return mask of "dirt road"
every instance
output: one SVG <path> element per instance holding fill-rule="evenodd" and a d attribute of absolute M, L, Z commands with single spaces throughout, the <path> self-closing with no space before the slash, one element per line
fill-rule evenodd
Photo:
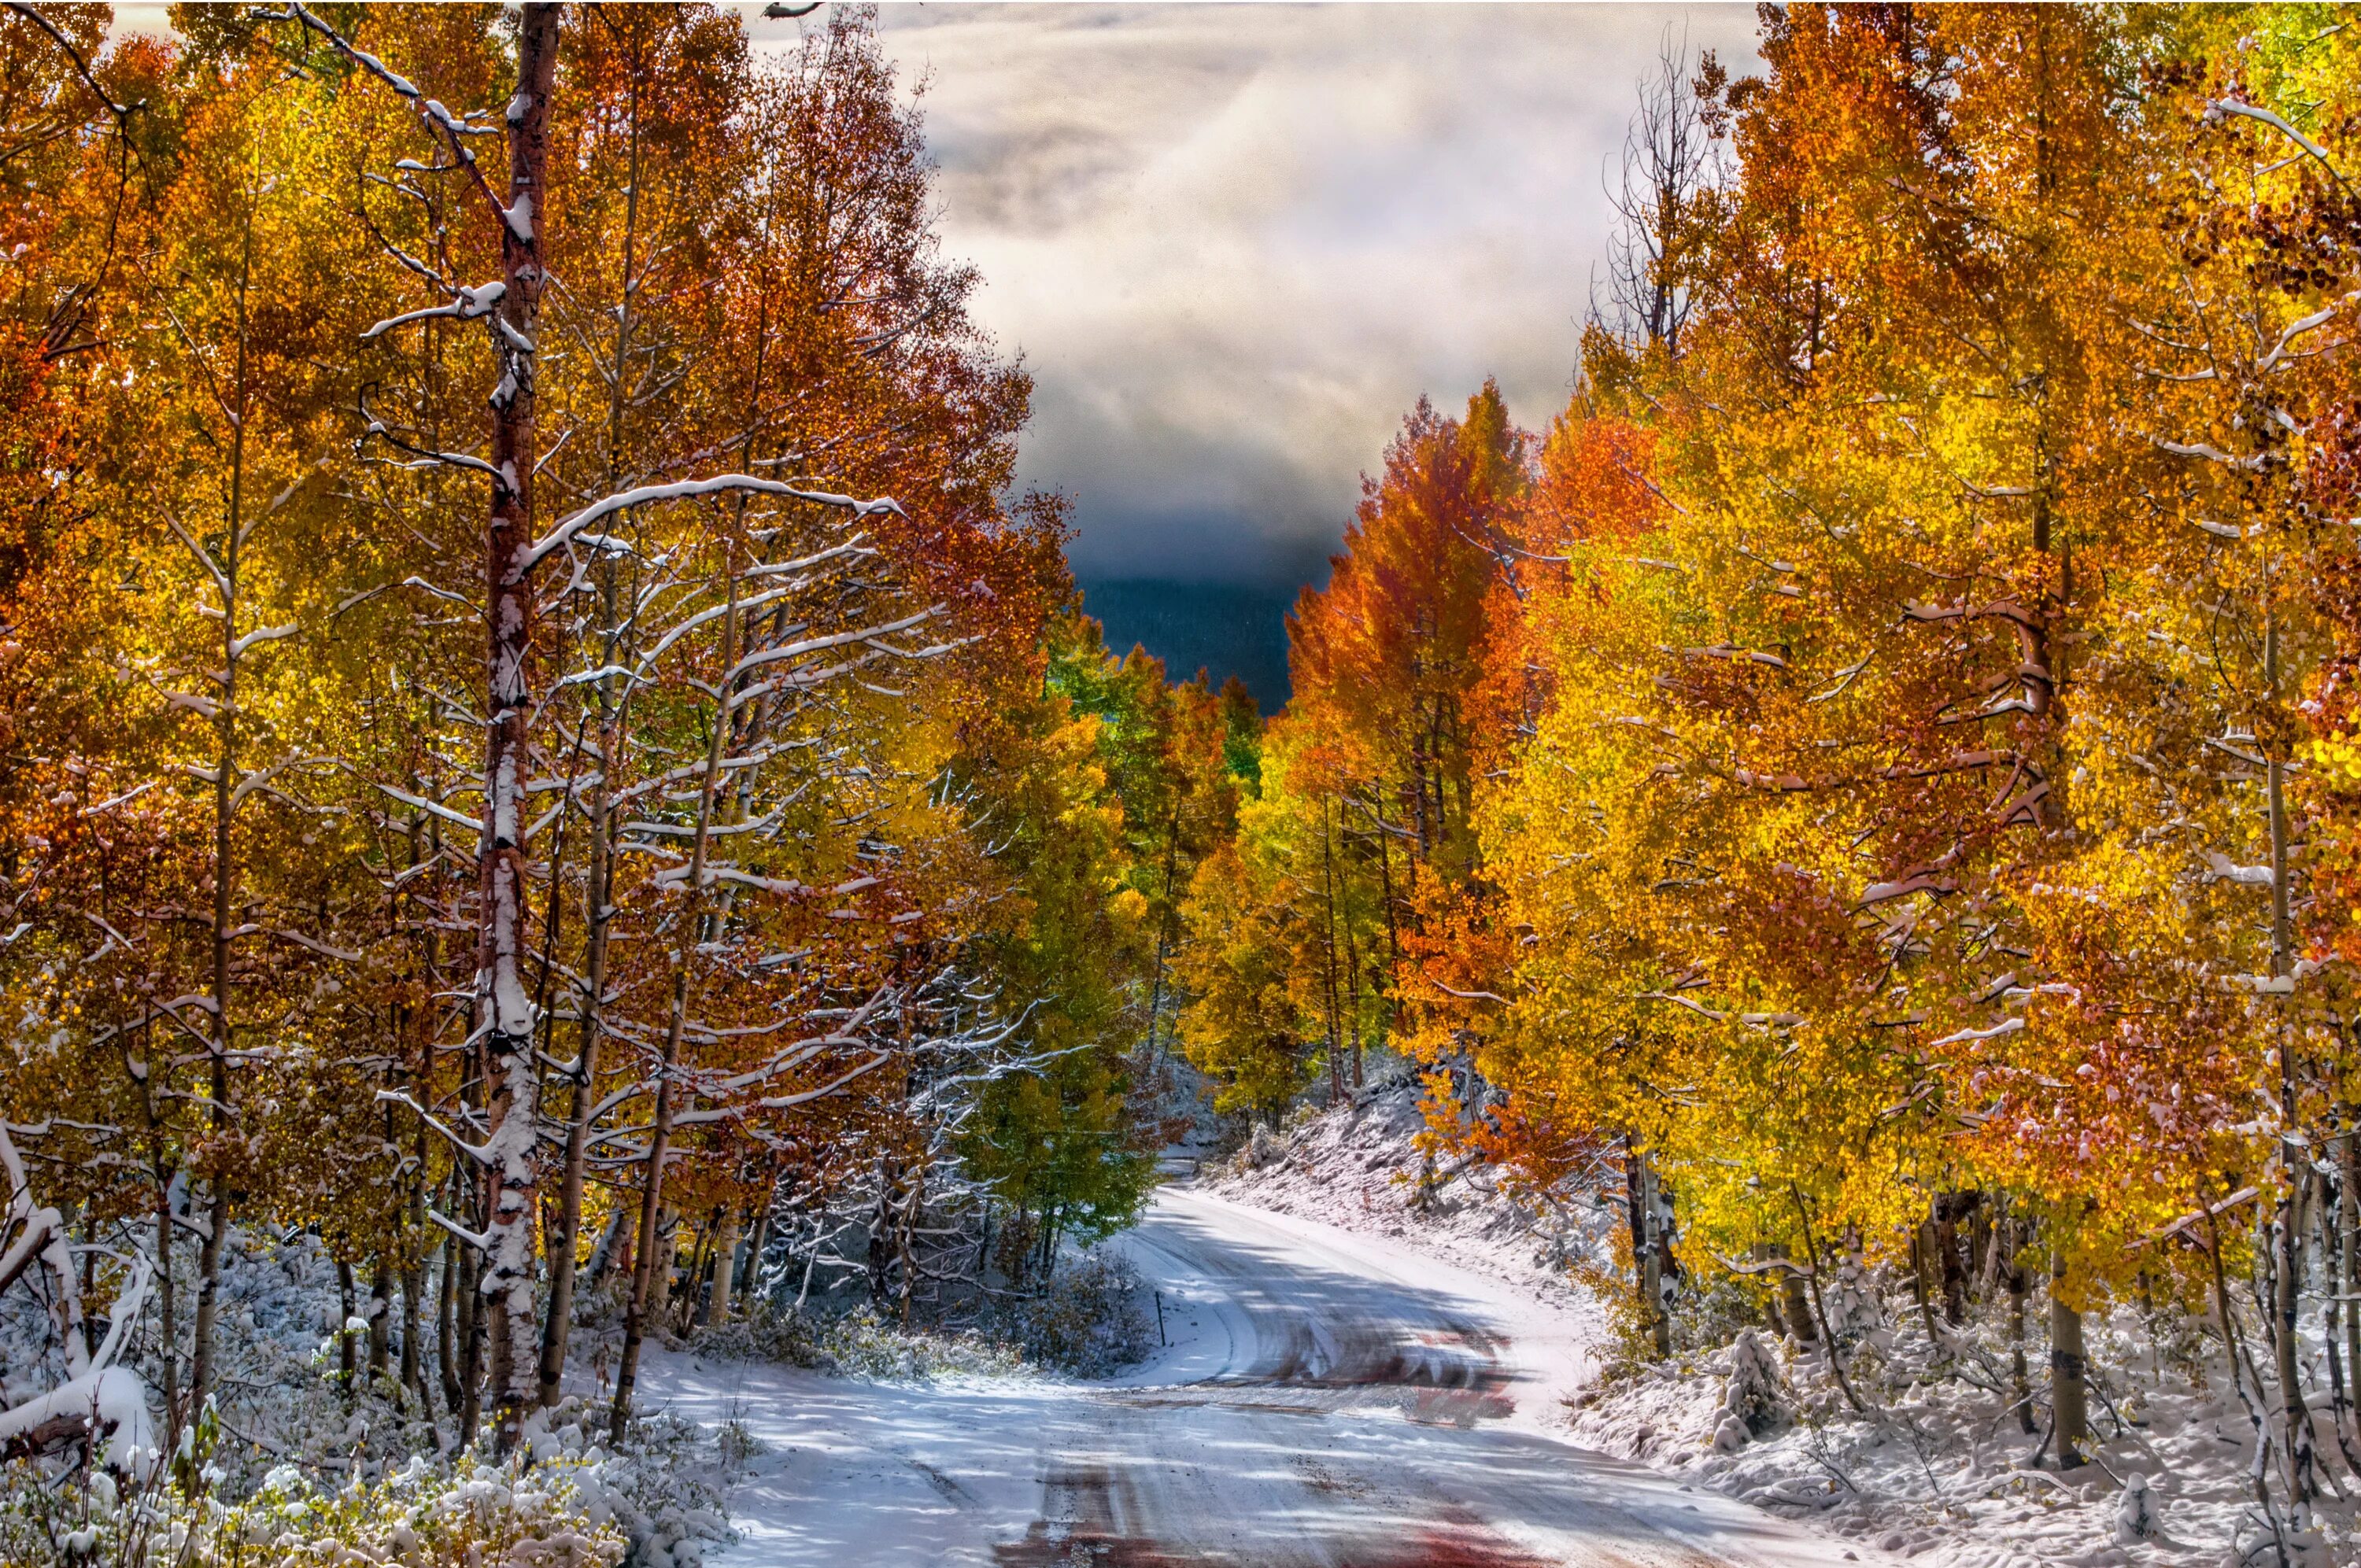
<path fill-rule="evenodd" d="M 715 1568 L 1784 1568 L 1858 1561 L 1871 1555 L 1546 1436 L 1551 1404 L 1579 1371 L 1579 1316 L 1375 1240 L 1172 1188 L 1124 1245 L 1161 1292 L 1170 1347 L 1116 1384 L 986 1380 L 911 1387 L 670 1357 L 659 1370 L 664 1395 L 684 1416 L 739 1420 L 768 1448 L 731 1502 L 743 1542 Z"/>

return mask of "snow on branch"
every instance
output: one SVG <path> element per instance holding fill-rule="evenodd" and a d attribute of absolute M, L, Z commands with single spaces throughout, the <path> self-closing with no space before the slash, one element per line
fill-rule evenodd
<path fill-rule="evenodd" d="M 1938 877 L 1925 872 L 1918 872 L 1899 879 L 1872 884 L 1865 888 L 1856 905 L 1857 909 L 1922 893 L 1930 893 L 1939 897 L 1958 892 L 1957 879 Z"/>
<path fill-rule="evenodd" d="M 2021 1031 L 2026 1026 L 2025 1019 L 2020 1016 L 2007 1019 L 1986 1029 L 1965 1029 L 1932 1042 L 1929 1048 L 1939 1048 L 1955 1045 L 1987 1041 Z"/>
<path fill-rule="evenodd" d="M 1926 605 L 1914 601 L 1905 602 L 1901 608 L 1905 619 L 1915 622 L 1934 623 L 1958 620 L 1990 618 L 2004 619 L 2028 630 L 2035 628 L 2036 619 L 2025 607 L 2012 600 L 1997 600 L 1979 607 L 1964 603 L 1953 605 Z"/>
<path fill-rule="evenodd" d="M 2273 884 L 2275 879 L 2270 867 L 2235 864 L 2220 852 L 2208 850 L 2202 853 L 2209 870 L 2206 881 L 2227 881 L 2237 885 L 2268 887 Z"/>
<path fill-rule="evenodd" d="M 2207 443 L 2179 443 L 2159 439 L 2157 444 L 2160 449 L 2177 455 L 2198 457 L 2232 466 L 2245 471 L 2258 471 L 2267 465 L 2268 457 L 2260 454 L 2242 458 L 2227 453 Z"/>
<path fill-rule="evenodd" d="M 887 623 L 807 639 L 758 651 L 739 661 L 722 678 L 725 687 L 755 670 L 783 661 L 793 660 L 857 643 L 876 643 L 874 640 L 913 628 L 930 619 L 935 612 L 931 608 Z M 751 688 L 734 695 L 732 707 L 744 703 L 759 688 Z M 901 650 L 886 648 L 886 652 L 917 656 Z"/>
<path fill-rule="evenodd" d="M 434 319 L 475 320 L 490 314 L 505 297 L 506 282 L 495 280 L 477 287 L 458 287 L 456 298 L 445 305 L 422 309 L 379 321 L 360 334 L 360 341 L 369 341 L 396 327 Z"/>
<path fill-rule="evenodd" d="M 472 832 L 480 833 L 483 828 L 480 820 L 469 817 L 448 807 L 379 783 L 376 786 L 380 792 L 402 804 L 437 817 Z"/>
<path fill-rule="evenodd" d="M 2259 1189 L 2251 1186 L 2241 1189 L 2214 1204 L 2203 1206 L 2176 1219 L 2153 1234 L 2148 1240 L 2162 1241 L 2169 1239 L 2201 1220 L 2213 1221 L 2232 1210 L 2252 1201 L 2259 1195 Z"/>
<path fill-rule="evenodd" d="M 2290 344 L 2294 339 L 2327 324 L 2335 315 L 2335 306 L 2331 304 L 2290 324 L 2257 367 L 2258 371 L 2268 371 L 2278 365 Z"/>
<path fill-rule="evenodd" d="M 495 1151 L 489 1146 L 469 1143 L 405 1091 L 379 1090 L 375 1096 L 377 1102 L 401 1104 L 412 1110 L 429 1127 L 439 1134 L 456 1150 L 487 1168 L 494 1163 Z"/>
<path fill-rule="evenodd" d="M 705 478 L 640 487 L 600 499 L 564 520 L 548 534 L 526 550 L 518 569 L 528 571 L 566 544 L 580 531 L 634 507 L 732 492 L 750 492 L 843 509 L 861 518 L 881 513 L 906 516 L 898 503 L 887 498 L 863 501 L 849 496 L 807 489 L 779 481 L 740 474 L 724 474 Z"/>
<path fill-rule="evenodd" d="M 2321 163 L 2327 171 L 2342 184 L 2345 181 L 2325 149 L 2277 114 L 2262 107 L 2226 98 L 2208 101 L 2206 118 L 2210 123 L 2220 124 L 2224 116 L 2235 115 L 2253 120 L 2278 130 L 2293 141 L 2307 154 Z"/>

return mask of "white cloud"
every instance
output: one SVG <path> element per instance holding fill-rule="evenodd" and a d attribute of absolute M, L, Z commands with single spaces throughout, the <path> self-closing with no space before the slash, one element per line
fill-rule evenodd
<path fill-rule="evenodd" d="M 886 5 L 880 33 L 907 79 L 928 74 L 928 139 L 939 162 L 946 249 L 983 269 L 979 314 L 1006 346 L 1023 350 L 1039 389 L 1023 466 L 1026 482 L 1068 488 L 1080 501 L 1076 566 L 1089 574 L 1252 579 L 1304 573 L 1333 545 L 1400 415 L 1422 391 L 1455 407 L 1488 374 L 1498 375 L 1519 419 L 1539 424 L 1564 401 L 1607 215 L 1601 176 L 1667 28 L 1741 71 L 1754 65 L 1750 6 Z"/>

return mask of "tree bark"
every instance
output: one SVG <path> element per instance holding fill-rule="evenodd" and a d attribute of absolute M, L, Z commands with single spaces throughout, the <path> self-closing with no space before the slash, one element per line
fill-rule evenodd
<path fill-rule="evenodd" d="M 390 1365 L 391 1348 L 393 1275 L 388 1260 L 381 1255 L 377 1261 L 373 1271 L 368 1319 L 368 1371 L 372 1381 L 385 1375 Z"/>
<path fill-rule="evenodd" d="M 1784 1315 L 1801 1347 L 1818 1343 L 1817 1331 L 1808 1295 L 1806 1280 L 1802 1271 L 1791 1266 L 1781 1271 Z M 1784 1243 L 1766 1244 L 1770 1255 L 1784 1259 L 1791 1256 L 1791 1249 Z"/>
<path fill-rule="evenodd" d="M 2004 1276 L 2009 1300 L 2009 1334 L 2011 1349 L 2011 1389 L 2021 1430 L 2026 1435 L 2032 1435 L 2038 1430 L 2034 1417 L 2027 1359 L 2026 1352 L 2027 1305 L 2029 1281 L 2022 1259 L 2012 1247 Z"/>
<path fill-rule="evenodd" d="M 514 1446 L 539 1387 L 534 1285 L 541 1174 L 536 1014 L 524 981 L 529 877 L 526 834 L 534 608 L 529 570 L 533 539 L 533 476 L 536 459 L 534 345 L 544 276 L 540 234 L 547 202 L 548 115 L 559 37 L 557 5 L 527 4 L 520 25 L 518 85 L 508 109 L 510 192 L 501 236 L 503 291 L 492 335 L 503 374 L 491 398 L 492 505 L 487 536 L 489 647 L 485 815 L 481 842 L 478 969 L 489 1075 L 488 1267 L 484 1288 L 492 1326 L 491 1373 L 501 1453 Z"/>
<path fill-rule="evenodd" d="M 1340 991 L 1337 970 L 1337 948 L 1334 866 L 1328 820 L 1329 804 L 1323 795 L 1323 941 L 1326 1017 L 1328 1041 L 1327 1058 L 1331 1106 L 1340 1102 L 1343 1097 L 1342 1033 L 1339 1015 Z"/>
<path fill-rule="evenodd" d="M 2343 1323 L 2346 1365 L 2351 1371 L 2357 1398 L 2361 1396 L 2361 1257 L 2356 1257 L 2356 1241 L 2361 1239 L 2361 1149 L 2356 1149 L 2356 1141 L 2361 1139 L 2361 1108 L 2346 1106 L 2336 1217 L 2339 1234 L 2340 1291 L 2346 1304 Z"/>
<path fill-rule="evenodd" d="M 760 1306 L 761 1273 L 772 1230 L 771 1206 L 774 1197 L 774 1190 L 767 1185 L 756 1212 L 754 1223 L 748 1242 L 746 1260 L 733 1294 L 742 1299 L 756 1299 L 756 1304 Z M 985 1224 L 989 1225 L 989 1212 L 987 1209 Z"/>
<path fill-rule="evenodd" d="M 352 1397 L 357 1368 L 357 1349 L 351 1323 L 357 1313 L 357 1285 L 354 1271 L 350 1264 L 340 1259 L 337 1263 L 340 1314 L 335 1332 L 338 1349 L 338 1380 L 341 1390 L 348 1402 Z"/>
<path fill-rule="evenodd" d="M 462 1332 L 456 1321 L 456 1274 L 458 1264 L 456 1241 L 446 1237 L 442 1248 L 437 1291 L 437 1372 L 446 1409 L 456 1414 L 461 1408 L 462 1400 L 456 1335 Z"/>
<path fill-rule="evenodd" d="M 725 1209 L 716 1240 L 711 1266 L 707 1321 L 709 1325 L 718 1327 L 730 1321 L 741 1224 L 739 1210 L 733 1205 Z"/>
<path fill-rule="evenodd" d="M 2067 1274 L 2063 1249 L 2052 1246 L 2050 1284 L 2050 1379 L 2056 1453 L 2060 1470 L 2074 1468 L 2087 1463 L 2091 1440 L 2088 1421 L 2082 1314 L 2067 1303 L 2060 1291 Z"/>
<path fill-rule="evenodd" d="M 1655 1353 L 1659 1359 L 1668 1358 L 1672 1353 L 1670 1320 L 1666 1310 L 1662 1243 L 1658 1234 L 1661 1213 L 1654 1172 L 1645 1153 L 1635 1141 L 1629 1145 L 1626 1162 L 1627 1191 L 1637 1284 L 1642 1310 L 1649 1324 Z"/>
<path fill-rule="evenodd" d="M 2284 1420 L 2290 1502 L 2297 1530 L 2308 1528 L 2310 1506 L 2317 1490 L 2317 1464 L 2311 1421 L 2299 1373 L 2298 1320 L 2304 1260 L 2300 1209 L 2311 1155 L 2296 1139 L 2300 1113 L 2295 1059 L 2296 1036 L 2288 1015 L 2289 998 L 2281 996 L 2277 1009 L 2279 1109 L 2282 1129 L 2283 1190 L 2275 1224 L 2278 1253 L 2271 1334 Z M 2271 876 L 2271 973 L 2283 980 L 2292 973 L 2293 954 L 2290 868 L 2290 831 L 2284 790 L 2284 762 L 2276 743 L 2267 757 L 2266 789 Z M 2265 630 L 2265 680 L 2270 700 L 2277 703 L 2279 680 L 2279 635 L 2277 615 L 2267 610 Z"/>

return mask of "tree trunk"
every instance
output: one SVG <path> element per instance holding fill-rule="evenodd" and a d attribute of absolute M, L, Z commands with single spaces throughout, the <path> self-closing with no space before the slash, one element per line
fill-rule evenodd
<path fill-rule="evenodd" d="M 401 1370 L 401 1383 L 415 1394 L 423 1412 L 431 1412 L 432 1405 L 425 1378 L 421 1338 L 424 1306 L 426 1255 L 422 1250 L 425 1235 L 423 1179 L 427 1132 L 423 1124 L 417 1130 L 421 1158 L 410 1179 L 405 1220 L 407 1253 L 401 1277 L 403 1298 L 403 1340 Z"/>
<path fill-rule="evenodd" d="M 482 1413 L 484 1359 L 488 1316 L 483 1294 L 484 1270 L 481 1256 L 471 1247 L 461 1245 L 453 1254 L 458 1271 L 456 1288 L 460 1313 L 459 1380 L 459 1440 L 462 1447 L 472 1446 L 477 1439 Z"/>
<path fill-rule="evenodd" d="M 655 1272 L 652 1285 L 651 1302 L 648 1318 L 652 1323 L 662 1323 L 670 1310 L 676 1288 L 682 1219 L 677 1210 L 667 1209 L 660 1216 L 653 1262 Z"/>
<path fill-rule="evenodd" d="M 733 1205 L 725 1210 L 714 1249 L 708 1310 L 708 1323 L 718 1327 L 730 1321 L 741 1232 L 741 1212 Z"/>
<path fill-rule="evenodd" d="M 2343 1322 L 2346 1365 L 2351 1371 L 2357 1397 L 2361 1395 L 2361 1257 L 2356 1257 L 2356 1239 L 2361 1239 L 2361 1150 L 2356 1150 L 2356 1140 L 2361 1140 L 2361 1107 L 2347 1106 L 2344 1119 L 2345 1133 L 2342 1143 L 2336 1222 L 2339 1232 L 2339 1289 L 2346 1303 Z"/>
<path fill-rule="evenodd" d="M 711 1269 L 713 1245 L 721 1222 L 721 1210 L 716 1209 L 705 1223 L 695 1228 L 688 1252 L 685 1283 L 687 1292 L 679 1325 L 684 1332 L 703 1327 L 708 1321 L 707 1313 L 708 1299 L 707 1293 Z"/>
<path fill-rule="evenodd" d="M 368 1371 L 372 1381 L 384 1376 L 390 1365 L 391 1343 L 393 1277 L 389 1262 L 380 1255 L 374 1268 L 368 1318 Z"/>
<path fill-rule="evenodd" d="M 493 394 L 489 464 L 494 472 L 486 561 L 489 635 L 485 817 L 481 838 L 478 968 L 489 1081 L 487 1307 L 492 1329 L 491 1376 L 501 1453 L 512 1447 L 538 1392 L 535 1227 L 540 1206 L 539 1090 L 535 1011 L 524 981 L 529 882 L 526 786 L 530 772 L 533 598 L 530 578 L 534 529 L 532 487 L 536 459 L 534 345 L 543 282 L 541 223 L 545 214 L 548 111 L 556 61 L 559 6 L 528 3 L 522 11 L 517 90 L 509 105 L 510 197 L 501 236 L 503 291 L 492 335 L 503 374 Z"/>
<path fill-rule="evenodd" d="M 2091 1442 L 2087 1409 L 2086 1369 L 2081 1313 L 2065 1302 L 2060 1289 L 2067 1275 L 2063 1250 L 2053 1245 L 2050 1280 L 2050 1379 L 2056 1452 L 2060 1470 L 2078 1467 L 2087 1462 Z"/>
<path fill-rule="evenodd" d="M 598 682 L 600 743 L 589 824 L 592 840 L 585 895 L 588 944 L 579 1044 L 565 1157 L 557 1228 L 551 1250 L 551 1287 L 539 1365 L 539 1398 L 545 1408 L 559 1398 L 576 1290 L 575 1254 L 583 1199 L 590 1112 L 595 1102 L 610 916 L 609 897 L 613 851 L 609 808 L 612 784 L 621 764 L 622 715 L 629 695 L 619 698 L 612 677 Z M 630 162 L 609 415 L 607 476 L 609 491 L 621 488 L 630 350 L 632 332 L 642 158 L 641 89 L 643 74 L 636 52 L 629 80 Z M 615 566 L 611 557 L 601 557 L 602 624 L 620 630 Z M 601 666 L 615 664 L 619 630 L 609 630 Z M 595 1256 L 594 1288 L 608 1255 Z M 611 1222 L 602 1250 L 614 1232 Z M 626 1210 L 618 1203 L 617 1221 Z"/>
<path fill-rule="evenodd" d="M 1334 862 L 1329 821 L 1329 803 L 1323 795 L 1323 933 L 1324 976 L 1328 1047 L 1327 1053 L 1331 1106 L 1340 1103 L 1344 1096 L 1343 1035 L 1339 1014 L 1340 991 L 1337 965 L 1337 939 Z"/>
<path fill-rule="evenodd" d="M 423 1265 L 414 1258 L 407 1261 L 400 1275 L 401 1296 L 401 1347 L 397 1378 L 407 1394 L 418 1399 L 423 1411 L 429 1409 L 420 1351 L 420 1341 L 423 1310 Z"/>
<path fill-rule="evenodd" d="M 620 1442 L 629 1421 L 638 1365 L 648 1324 L 662 1314 L 669 1288 L 670 1264 L 665 1239 L 659 1234 L 662 1175 L 671 1129 L 673 1047 L 668 1045 L 662 1063 L 656 1098 L 655 1119 L 642 1190 L 631 1288 L 626 1310 L 625 1333 L 609 1419 L 610 1442 Z"/>
<path fill-rule="evenodd" d="M 166 1412 L 167 1435 L 175 1438 L 186 1415 L 179 1393 L 176 1300 L 172 1265 L 173 1222 L 170 1211 L 170 1185 L 168 1178 L 159 1182 L 156 1232 L 159 1324 L 158 1333 L 161 1388 Z"/>
<path fill-rule="evenodd" d="M 759 1306 L 762 1288 L 761 1275 L 772 1231 L 772 1207 L 775 1190 L 767 1186 L 755 1215 L 755 1222 L 748 1243 L 744 1266 L 734 1293 L 743 1299 L 753 1299 Z M 990 1212 L 987 1207 L 985 1220 L 987 1231 L 990 1223 Z"/>
<path fill-rule="evenodd" d="M 631 1206 L 620 1201 L 615 1205 L 592 1251 L 582 1284 L 584 1288 L 595 1291 L 600 1287 L 609 1270 L 614 1266 L 619 1247 L 629 1251 L 624 1239 L 631 1214 Z"/>
<path fill-rule="evenodd" d="M 1659 1359 L 1670 1358 L 1672 1350 L 1669 1317 L 1665 1310 L 1665 1281 L 1663 1270 L 1663 1248 L 1659 1234 L 1661 1211 L 1653 1165 L 1635 1141 L 1629 1145 L 1626 1162 L 1627 1191 L 1637 1284 L 1642 1311 L 1650 1325 L 1654 1351 Z"/>
<path fill-rule="evenodd" d="M 2318 1487 L 2312 1430 L 2299 1372 L 2298 1321 L 2304 1257 L 2300 1211 L 2311 1154 L 2298 1140 L 2299 1115 L 2295 1036 L 2283 996 L 2277 1009 L 2279 1113 L 2283 1134 L 2280 1157 L 2286 1168 L 2274 1239 L 2278 1245 L 2272 1339 L 2284 1420 L 2290 1502 L 2296 1529 L 2308 1529 L 2310 1506 Z M 2271 872 L 2271 972 L 2277 979 L 2292 973 L 2293 952 L 2290 873 L 2290 830 L 2284 794 L 2284 762 L 2276 742 L 2267 758 L 2266 792 Z M 2269 699 L 2278 701 L 2279 675 L 2279 627 L 2275 614 L 2266 614 L 2265 675 Z"/>
<path fill-rule="evenodd" d="M 458 1260 L 456 1241 L 446 1237 L 441 1251 L 436 1313 L 437 1372 L 446 1409 L 456 1415 L 463 1402 L 456 1335 L 465 1332 L 457 1321 L 456 1277 Z"/>
<path fill-rule="evenodd" d="M 237 802 L 240 567 L 246 523 L 242 514 L 248 371 L 247 304 L 254 237 L 249 210 L 236 293 L 238 330 L 231 422 L 226 524 L 217 585 L 222 600 L 223 664 L 220 699 L 214 717 L 213 914 L 210 1003 L 213 1027 L 207 1043 L 210 1132 L 216 1145 L 225 1144 L 234 1129 L 228 1065 L 233 1046 L 231 960 L 235 885 L 238 878 L 232 826 Z M 217 1168 L 209 1178 L 206 1224 L 200 1252 L 193 1332 L 191 1409 L 202 1410 L 215 1380 L 214 1344 L 221 1261 L 231 1217 L 230 1173 Z"/>
<path fill-rule="evenodd" d="M 2004 1277 L 2009 1299 L 2009 1334 L 2011 1349 L 2011 1390 L 2022 1432 L 2030 1436 L 2038 1430 L 2034 1417 L 2026 1345 L 2029 1279 L 2016 1247 L 2011 1245 Z M 2012 1234 L 2008 1241 L 2022 1240 Z"/>
<path fill-rule="evenodd" d="M 1966 1317 L 1967 1269 L 1960 1244 L 1958 1223 L 1980 1206 L 1982 1194 L 1972 1191 L 1956 1191 L 1939 1194 L 1934 1203 L 1932 1234 L 1946 1324 L 1955 1327 L 1962 1326 Z"/>
<path fill-rule="evenodd" d="M 338 1349 L 338 1380 L 341 1390 L 348 1402 L 352 1396 L 357 1368 L 357 1349 L 352 1323 L 357 1314 L 357 1285 L 354 1272 L 350 1263 L 340 1260 L 336 1264 L 339 1289 L 340 1314 L 335 1332 Z"/>
<path fill-rule="evenodd" d="M 1927 1278 L 1937 1266 L 1934 1258 L 1933 1222 L 1929 1219 L 1912 1227 L 1910 1244 L 1910 1270 L 1913 1301 L 1931 1344 L 1940 1345 L 1931 1305 L 1932 1293 Z"/>
<path fill-rule="evenodd" d="M 1781 1271 L 1784 1315 L 1801 1347 L 1818 1343 L 1818 1334 L 1807 1291 L 1807 1284 L 1803 1272 L 1792 1266 Z M 1791 1249 L 1784 1243 L 1766 1244 L 1771 1256 L 1784 1259 L 1791 1257 Z"/>
<path fill-rule="evenodd" d="M 192 1413 L 181 1400 L 179 1376 L 177 1329 L 177 1299 L 173 1266 L 175 1234 L 172 1196 L 177 1167 L 167 1153 L 157 1100 L 156 1074 L 159 1064 L 152 1055 L 139 1058 L 132 1076 L 138 1086 L 144 1124 L 148 1140 L 151 1179 L 155 1195 L 155 1244 L 159 1355 L 168 1446 L 176 1439 L 183 1422 Z M 142 1030 L 141 1048 L 152 1052 L 153 1036 Z"/>

